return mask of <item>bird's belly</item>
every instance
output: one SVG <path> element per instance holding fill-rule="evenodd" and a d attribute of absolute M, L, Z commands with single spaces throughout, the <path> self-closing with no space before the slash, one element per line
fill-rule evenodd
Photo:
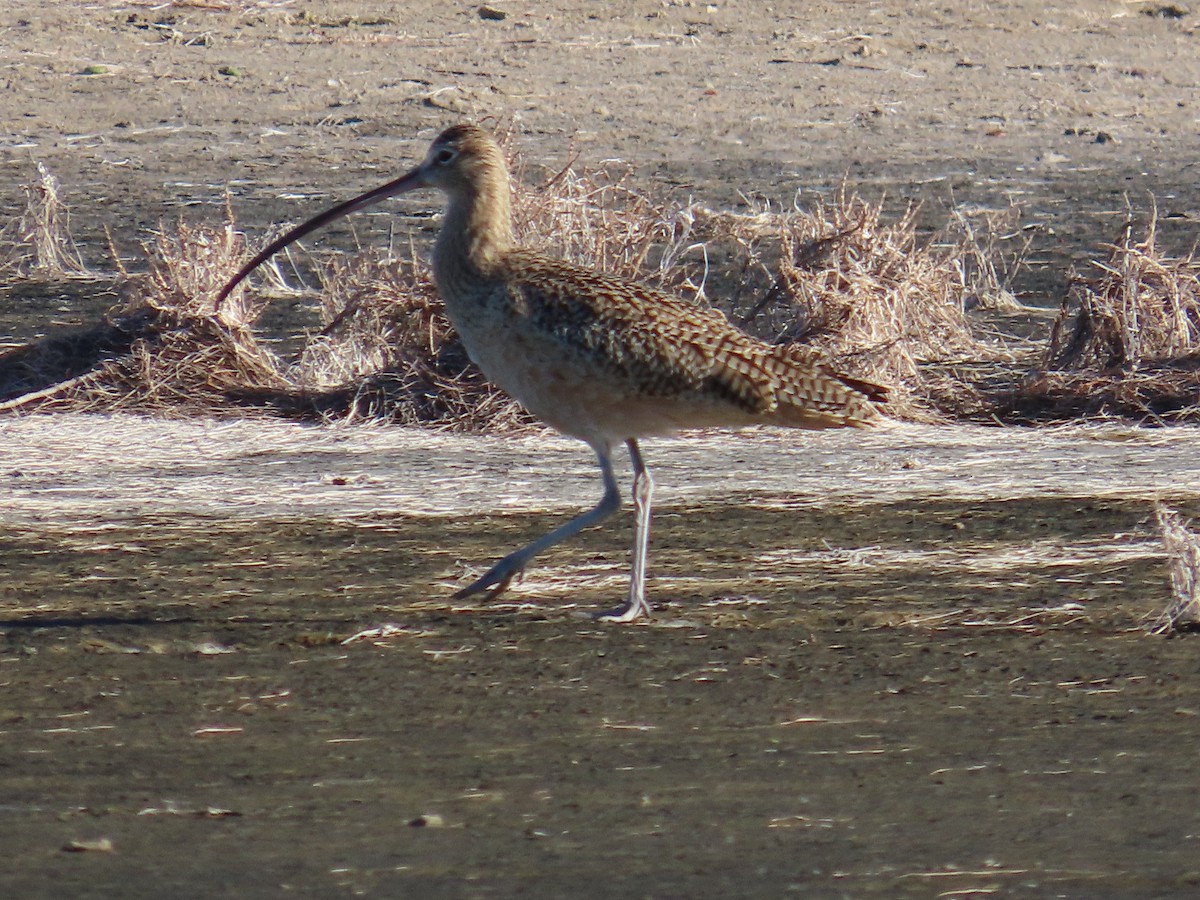
<path fill-rule="evenodd" d="M 511 333 L 503 340 L 472 341 L 464 331 L 463 339 L 469 354 L 487 378 L 524 406 L 532 414 L 563 433 L 590 441 L 604 431 L 602 420 L 607 418 L 604 400 L 613 396 L 612 385 L 605 391 L 601 372 L 585 361 L 546 342 Z"/>
<path fill-rule="evenodd" d="M 592 443 L 614 443 L 630 438 L 669 434 L 688 428 L 713 426 L 736 427 L 752 424 L 758 419 L 742 411 L 704 396 L 655 396 L 644 392 L 634 380 L 588 359 L 575 349 L 517 331 L 505 339 L 473 340 L 465 331 L 461 333 L 468 353 L 489 379 L 526 408 L 529 412 L 564 434 Z"/>

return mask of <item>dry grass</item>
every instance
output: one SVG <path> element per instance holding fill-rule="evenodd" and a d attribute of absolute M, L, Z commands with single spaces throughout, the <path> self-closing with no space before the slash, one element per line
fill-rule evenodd
<path fill-rule="evenodd" d="M 129 312 L 148 309 L 153 316 L 154 327 L 132 347 L 111 405 L 141 408 L 220 406 L 247 390 L 286 390 L 290 387 L 277 357 L 257 339 L 251 327 L 261 313 L 264 305 L 251 303 L 245 295 L 227 300 L 218 311 L 212 297 L 242 260 L 243 248 L 231 222 L 222 227 L 193 226 L 181 221 L 175 228 L 161 230 L 148 254 L 149 273 L 132 284 Z"/>
<path fill-rule="evenodd" d="M 1178 513 L 1160 505 L 1156 509 L 1156 520 L 1167 555 L 1172 595 L 1172 602 L 1150 626 L 1151 633 L 1164 634 L 1200 626 L 1200 537 Z"/>
<path fill-rule="evenodd" d="M 710 246 L 735 248 L 732 263 L 726 262 L 725 282 L 737 285 L 726 310 L 743 327 L 772 342 L 802 342 L 850 374 L 890 386 L 892 414 L 920 418 L 939 401 L 944 389 L 929 364 L 950 364 L 966 360 L 997 360 L 1007 356 L 1001 347 L 975 338 L 965 313 L 968 301 L 982 290 L 980 275 L 962 267 L 961 239 L 950 246 L 918 241 L 913 208 L 895 222 L 884 221 L 882 201 L 870 202 L 844 188 L 830 201 L 817 198 L 809 209 L 763 210 L 751 215 L 706 212 L 698 230 Z"/>
<path fill-rule="evenodd" d="M 288 388 L 279 361 L 254 335 L 250 326 L 261 310 L 242 300 L 225 304 L 219 314 L 214 308 L 212 296 L 240 263 L 243 248 L 231 224 L 221 228 L 197 227 L 181 222 L 173 229 L 162 229 L 147 249 L 148 271 L 125 284 L 126 303 L 98 325 L 69 335 L 32 344 L 0 358 L 6 387 L 19 364 L 27 385 L 42 384 L 1 404 L 0 411 L 56 408 L 198 412 L 227 405 L 245 391 Z M 82 369 L 82 373 L 68 378 L 67 373 Z"/>
<path fill-rule="evenodd" d="M 680 208 L 630 188 L 628 168 L 588 169 L 569 164 L 538 182 L 528 177 L 522 159 L 512 151 L 514 224 L 521 240 L 555 254 L 663 288 L 705 304 L 710 290 L 730 317 L 770 341 L 798 341 L 851 374 L 893 386 L 894 411 L 913 416 L 924 384 L 922 364 L 995 353 L 972 337 L 963 310 L 967 287 L 951 252 L 917 244 L 912 212 L 894 224 L 883 223 L 881 206 L 845 192 L 806 211 L 760 211 L 753 215 L 716 214 L 696 207 Z M 131 302 L 113 320 L 139 323 L 144 332 L 131 338 L 127 352 L 56 392 L 52 386 L 26 397 L 29 404 L 73 402 L 127 408 L 193 408 L 259 403 L 297 413 L 380 418 L 472 430 L 520 427 L 530 420 L 471 365 L 442 312 L 427 264 L 411 249 L 398 255 L 370 253 L 328 261 L 320 304 L 321 330 L 309 337 L 297 361 L 285 367 L 251 330 L 266 303 L 241 290 L 218 312 L 210 301 L 215 289 L 237 268 L 242 252 L 231 218 L 222 229 L 180 225 L 161 232 L 147 253 L 149 274 L 133 282 Z"/>
<path fill-rule="evenodd" d="M 69 209 L 61 198 L 59 181 L 39 162 L 37 166 L 38 179 L 25 186 L 26 205 L 21 215 L 0 230 L 0 272 L 9 277 L 48 280 L 94 276 L 87 268 L 71 236 Z"/>
<path fill-rule="evenodd" d="M 1011 203 L 1007 208 L 1001 209 L 956 206 L 951 213 L 951 220 L 938 242 L 947 250 L 963 290 L 963 305 L 966 310 L 979 310 L 1009 314 L 1027 311 L 1014 294 L 1013 285 L 1015 277 L 1026 264 L 1039 229 L 1037 225 L 1021 226 L 1022 207 Z"/>
<path fill-rule="evenodd" d="M 1076 421 L 1082 419 L 1101 420 L 1115 418 L 1160 425 L 1200 422 L 1200 370 L 1195 359 L 1185 359 L 1176 364 L 1166 364 L 1128 373 L 1082 373 L 1037 371 L 1015 387 L 1005 387 L 995 391 L 996 411 L 1004 420 L 1022 423 Z"/>
<path fill-rule="evenodd" d="M 1152 218 L 1147 239 L 1135 243 L 1130 228 L 1092 280 L 1074 279 L 1046 360 L 1093 367 L 1081 372 L 1044 371 L 1014 389 L 1012 374 L 1019 352 L 972 333 L 967 308 L 1011 308 L 1010 278 L 1029 247 L 1014 210 L 969 215 L 959 212 L 943 234 L 919 240 L 913 210 L 888 222 L 882 205 L 845 190 L 800 209 L 761 208 L 742 215 L 671 204 L 632 188 L 627 167 L 583 168 L 571 163 L 537 181 L 501 131 L 515 172 L 513 210 L 520 241 L 718 307 L 734 322 L 770 342 L 795 342 L 849 374 L 889 386 L 892 414 L 913 419 L 1001 412 L 1019 420 L 1126 411 L 1168 419 L 1196 416 L 1196 368 L 1174 354 L 1196 352 L 1200 289 L 1195 259 L 1168 260 L 1155 251 Z M 218 311 L 210 299 L 245 256 L 231 216 L 218 228 L 181 224 L 161 232 L 146 251 L 148 274 L 128 280 L 126 305 L 89 331 L 24 347 L 0 357 L 1 410 L 62 406 L 178 410 L 266 407 L 296 415 L 380 418 L 466 430 L 520 428 L 531 420 L 475 370 L 446 320 L 422 251 L 370 252 L 325 261 L 318 327 L 292 362 L 282 361 L 254 331 L 271 295 L 240 290 Z M 65 218 L 42 212 L 38 221 L 63 227 Z M 1125 362 L 1116 375 L 1103 367 Z"/>
<path fill-rule="evenodd" d="M 1063 371 L 1134 371 L 1141 367 L 1200 354 L 1200 262 L 1193 253 L 1177 260 L 1164 256 L 1156 246 L 1157 209 L 1152 209 L 1142 240 L 1134 239 L 1135 222 L 1127 221 L 1120 242 L 1108 246 L 1108 258 L 1091 264 L 1099 272 L 1091 277 L 1076 276 L 1072 280 L 1051 337 L 1046 360 L 1047 369 Z"/>
<path fill-rule="evenodd" d="M 1162 422 L 1200 420 L 1200 262 L 1194 251 L 1183 258 L 1166 257 L 1156 246 L 1157 211 L 1152 207 L 1142 238 L 1136 238 L 1132 211 L 1118 242 L 1107 247 L 1107 258 L 1093 262 L 1094 274 L 1072 277 L 1039 371 L 1005 401 L 1017 417 L 1054 420 L 1111 415 Z"/>

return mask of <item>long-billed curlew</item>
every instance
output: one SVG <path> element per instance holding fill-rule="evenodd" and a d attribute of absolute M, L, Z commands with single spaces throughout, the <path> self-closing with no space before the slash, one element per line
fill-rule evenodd
<path fill-rule="evenodd" d="M 641 457 L 637 439 L 690 428 L 766 424 L 809 429 L 874 425 L 881 417 L 875 406 L 885 392 L 875 385 L 840 375 L 792 350 L 760 342 L 733 327 L 722 314 L 639 284 L 514 246 L 511 224 L 509 176 L 505 159 L 495 140 L 479 127 L 464 124 L 448 128 L 434 141 L 424 161 L 409 174 L 334 207 L 281 236 L 250 261 L 218 294 L 218 307 L 245 276 L 283 247 L 340 217 L 395 196 L 423 188 L 439 188 L 449 201 L 433 252 L 434 276 L 448 315 L 469 354 L 490 379 L 554 429 L 587 442 L 598 456 L 605 493 L 593 508 L 507 556 L 454 596 L 462 598 L 483 592 L 495 597 L 539 553 L 616 512 L 621 499 L 611 460 L 614 445 L 624 441 L 632 460 L 636 523 L 629 597 L 624 604 L 597 617 L 627 622 L 649 613 L 645 582 L 653 481 Z"/>

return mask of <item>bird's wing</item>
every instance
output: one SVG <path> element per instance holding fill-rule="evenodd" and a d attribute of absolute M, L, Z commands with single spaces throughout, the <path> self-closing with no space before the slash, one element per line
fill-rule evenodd
<path fill-rule="evenodd" d="M 679 397 L 728 404 L 766 422 L 805 428 L 876 424 L 880 417 L 874 405 L 887 397 L 885 388 L 840 374 L 803 347 L 769 345 L 738 330 L 719 312 L 627 280 L 528 251 L 511 253 L 505 278 L 510 313 L 542 337 L 558 343 L 575 359 L 585 359 L 644 396 Z"/>
<path fill-rule="evenodd" d="M 737 330 L 719 311 L 695 306 L 677 297 L 620 278 L 532 253 L 521 252 L 512 255 L 511 272 L 505 277 L 512 314 L 523 319 L 527 327 L 563 345 L 568 351 L 630 384 L 645 396 L 670 396 L 700 393 L 729 402 L 749 413 L 768 413 L 778 402 L 769 379 L 761 378 L 762 365 L 775 349 Z"/>

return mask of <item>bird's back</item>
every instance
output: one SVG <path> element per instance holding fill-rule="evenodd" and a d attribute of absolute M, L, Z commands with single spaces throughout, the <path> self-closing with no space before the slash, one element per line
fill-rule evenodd
<path fill-rule="evenodd" d="M 583 438 L 617 440 L 698 427 L 770 424 L 804 428 L 867 426 L 880 420 L 875 405 L 884 391 L 875 385 L 842 376 L 794 348 L 766 344 L 736 329 L 722 314 L 639 284 L 527 250 L 512 250 L 504 254 L 473 289 L 443 290 L 449 311 L 472 356 L 488 376 L 537 415 L 564 432 Z"/>

